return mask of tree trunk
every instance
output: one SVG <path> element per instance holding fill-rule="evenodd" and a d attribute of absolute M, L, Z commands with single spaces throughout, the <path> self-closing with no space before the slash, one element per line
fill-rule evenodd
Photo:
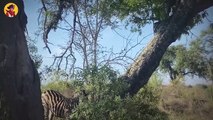
<path fill-rule="evenodd" d="M 29 55 L 26 38 L 25 37 L 24 30 L 27 22 L 27 18 L 24 11 L 24 6 L 22 0 L 15 0 L 11 1 L 7 0 L 2 0 L 0 6 L 1 10 L 0 17 L 0 72 L 0 120 L 43 120 L 43 112 L 41 103 L 41 99 L 40 82 L 38 74 L 34 64 Z M 5 5 L 10 2 L 14 2 L 18 7 L 19 11 L 16 17 L 10 18 L 3 13 L 3 9 Z"/>
<path fill-rule="evenodd" d="M 131 95 L 133 95 L 139 91 L 141 87 L 143 87 L 148 81 L 153 72 L 155 71 L 159 64 L 162 57 L 170 44 L 177 40 L 186 29 L 189 24 L 193 19 L 195 15 L 213 5 L 213 1 L 211 0 L 184 0 L 174 15 L 165 20 L 160 23 L 159 28 L 157 32 L 154 36 L 154 37 L 149 44 L 130 67 L 125 74 L 124 77 L 128 82 L 130 85 L 129 90 L 125 91 L 124 96 L 127 92 Z"/>

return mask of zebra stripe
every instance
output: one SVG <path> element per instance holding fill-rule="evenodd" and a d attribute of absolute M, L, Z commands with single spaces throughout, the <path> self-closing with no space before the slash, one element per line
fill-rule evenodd
<path fill-rule="evenodd" d="M 52 120 L 54 115 L 54 117 L 57 117 L 64 118 L 69 117 L 69 116 L 74 108 L 79 102 L 79 97 L 73 98 L 67 98 L 65 97 L 60 93 L 56 91 L 52 90 L 48 90 L 43 93 L 42 94 L 41 99 L 42 97 L 42 103 L 44 111 L 44 119 L 47 120 Z"/>

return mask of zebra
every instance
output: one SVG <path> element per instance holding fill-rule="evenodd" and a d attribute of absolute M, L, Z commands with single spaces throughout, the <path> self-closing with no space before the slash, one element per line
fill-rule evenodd
<path fill-rule="evenodd" d="M 43 92 L 41 96 L 42 102 L 44 113 L 44 120 L 53 120 L 53 117 L 68 118 L 73 111 L 75 107 L 79 104 L 79 96 L 77 97 L 71 98 L 67 98 L 65 97 L 60 93 L 56 91 L 52 90 L 48 90 L 44 92 Z"/>

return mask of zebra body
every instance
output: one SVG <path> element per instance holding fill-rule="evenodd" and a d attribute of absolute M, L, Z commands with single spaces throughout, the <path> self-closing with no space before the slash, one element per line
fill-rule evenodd
<path fill-rule="evenodd" d="M 42 94 L 41 99 L 42 97 L 42 103 L 44 110 L 44 119 L 47 120 L 52 120 L 54 116 L 55 117 L 65 118 L 69 117 L 72 112 L 72 111 L 77 104 L 79 103 L 79 99 L 78 97 L 74 98 L 67 98 L 65 97 L 60 93 L 56 91 L 52 90 L 48 90 L 43 93 Z"/>

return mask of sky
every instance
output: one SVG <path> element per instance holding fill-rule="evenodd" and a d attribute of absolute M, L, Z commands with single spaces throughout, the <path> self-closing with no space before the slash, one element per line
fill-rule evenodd
<path fill-rule="evenodd" d="M 25 11 L 27 15 L 28 19 L 27 29 L 29 35 L 32 39 L 36 39 L 36 45 L 38 48 L 38 54 L 42 55 L 43 61 L 42 66 L 49 65 L 53 62 L 53 56 L 51 55 L 58 54 L 62 51 L 57 47 L 60 45 L 66 45 L 66 42 L 70 39 L 68 38 L 69 34 L 69 33 L 66 32 L 61 30 L 51 31 L 48 38 L 49 42 L 53 43 L 53 45 L 49 45 L 52 52 L 52 54 L 49 54 L 48 50 L 44 48 L 44 44 L 42 39 L 41 36 L 37 37 L 36 38 L 35 34 L 39 29 L 38 19 L 39 13 L 39 8 L 41 8 L 40 0 L 27 0 L 23 3 L 25 3 Z M 141 51 L 149 42 L 153 36 L 153 32 L 152 25 L 146 25 L 142 30 L 142 34 L 140 35 L 137 33 L 132 33 L 128 30 L 127 30 L 123 27 L 119 27 L 119 29 L 113 30 L 109 27 L 104 30 L 101 34 L 102 34 L 102 38 L 100 41 L 101 45 L 102 45 L 108 49 L 112 48 L 114 52 L 119 52 L 126 44 L 124 39 L 122 38 L 124 37 L 129 39 L 133 39 L 135 41 L 131 43 L 136 44 L 136 39 L 141 42 L 141 44 L 133 49 L 129 54 L 130 55 L 135 58 L 138 54 L 138 51 Z M 179 44 L 183 44 L 187 46 L 190 42 L 192 40 L 199 36 L 200 32 L 208 27 L 211 22 L 213 23 L 213 7 L 212 7 L 208 9 L 208 15 L 209 13 L 208 19 L 206 19 L 200 24 L 194 27 L 189 35 L 182 35 L 180 40 L 178 40 L 172 44 L 174 45 Z M 189 78 L 191 79 L 186 81 L 187 84 L 197 84 L 206 83 L 206 82 L 195 77 L 196 78 Z M 122 74 L 125 70 L 123 67 L 115 66 L 117 70 L 119 70 Z M 168 81 L 168 76 L 166 76 L 164 81 L 162 83 L 166 84 L 170 81 Z"/>

